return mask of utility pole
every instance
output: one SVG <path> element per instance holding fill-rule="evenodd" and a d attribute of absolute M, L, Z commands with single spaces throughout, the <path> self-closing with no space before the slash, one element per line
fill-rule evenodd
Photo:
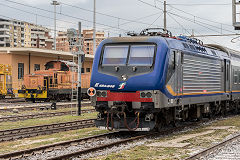
<path fill-rule="evenodd" d="M 164 12 L 163 10 L 164 14 L 164 28 L 165 32 L 167 29 L 167 25 L 166 16 L 167 12 L 166 7 L 167 3 L 166 5 L 166 1 L 164 1 Z"/>
<path fill-rule="evenodd" d="M 94 0 L 94 6 L 93 21 L 93 54 L 95 54 L 96 46 L 96 0 Z"/>
<path fill-rule="evenodd" d="M 82 50 L 81 37 L 81 22 L 79 22 L 78 25 L 78 55 L 77 53 L 78 57 L 78 106 L 77 115 L 80 116 L 81 114 L 81 71 L 83 59 L 84 54 Z"/>
<path fill-rule="evenodd" d="M 192 33 L 191 37 L 194 37 L 194 29 L 192 29 Z"/>
<path fill-rule="evenodd" d="M 69 45 L 71 48 L 71 49 L 73 56 L 73 62 L 75 62 L 75 58 L 77 55 L 78 60 L 77 64 L 78 65 L 73 67 L 72 71 L 78 73 L 77 76 L 77 84 L 75 78 L 76 78 L 74 73 L 72 76 L 72 97 L 71 99 L 74 104 L 76 107 L 77 111 L 77 115 L 80 116 L 81 114 L 81 72 L 82 64 L 84 60 L 84 52 L 82 51 L 81 34 L 81 22 L 79 22 L 78 25 L 78 32 L 77 30 L 72 28 L 67 30 L 67 36 L 69 40 Z M 73 48 L 77 48 L 76 49 L 74 52 Z M 76 72 L 76 67 L 77 67 L 77 71 Z M 73 107 L 73 104 L 71 104 L 72 105 Z M 75 102 L 77 103 L 74 103 Z"/>
<path fill-rule="evenodd" d="M 59 3 L 55 0 L 53 0 L 51 4 L 52 5 L 54 5 L 54 50 L 56 50 L 56 6 L 61 4 Z"/>

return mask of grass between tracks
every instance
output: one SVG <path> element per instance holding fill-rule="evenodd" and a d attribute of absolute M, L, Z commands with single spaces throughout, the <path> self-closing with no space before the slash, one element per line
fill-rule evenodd
<path fill-rule="evenodd" d="M 183 159 L 194 153 L 196 153 L 203 149 L 205 149 L 223 140 L 228 136 L 232 134 L 240 131 L 240 116 L 237 116 L 225 119 L 214 122 L 206 126 L 203 126 L 199 128 L 184 132 L 179 132 L 175 134 L 160 137 L 153 140 L 153 139 L 148 140 L 144 145 L 138 146 L 105 156 L 98 157 L 98 158 L 95 157 L 91 159 L 106 160 L 120 160 L 124 159 L 135 160 L 144 160 L 148 159 L 155 160 L 166 160 Z M 199 136 L 195 136 L 192 138 L 178 142 L 179 143 L 190 143 L 184 147 L 175 147 L 177 146 L 170 147 L 160 146 L 164 142 L 168 143 L 173 143 L 173 141 L 180 137 L 187 136 L 191 134 L 206 133 L 211 130 L 214 132 L 205 135 Z M 224 126 L 233 126 L 228 129 L 216 129 L 216 127 L 221 127 Z M 155 146 L 148 146 L 154 143 L 160 144 Z M 215 129 L 210 129 L 207 127 L 215 127 Z"/>
<path fill-rule="evenodd" d="M 85 113 L 80 116 L 67 115 L 63 116 L 52 117 L 44 118 L 34 119 L 30 119 L 22 121 L 10 122 L 4 122 L 0 123 L 0 130 L 2 130 L 18 128 L 26 127 L 39 125 L 43 125 L 55 123 L 59 123 L 71 121 L 86 119 L 89 119 L 96 118 L 97 114 L 97 112 L 93 112 L 91 113 Z"/>
<path fill-rule="evenodd" d="M 16 151 L 21 150 L 28 149 L 41 146 L 55 143 L 65 141 L 77 139 L 89 136 L 91 136 L 105 133 L 109 132 L 105 130 L 100 130 L 94 127 L 92 128 L 87 128 L 78 130 L 63 132 L 58 133 L 49 135 L 40 136 L 13 141 L 8 142 L 4 142 L 0 143 L 0 154 L 2 154 Z"/>

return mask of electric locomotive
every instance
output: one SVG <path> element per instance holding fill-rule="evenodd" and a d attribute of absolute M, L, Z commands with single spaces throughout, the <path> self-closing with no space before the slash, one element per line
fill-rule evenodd
<path fill-rule="evenodd" d="M 205 45 L 199 40 L 183 36 L 173 37 L 169 31 L 153 28 L 155 29 L 145 29 L 139 34 L 131 34 L 133 37 L 123 37 L 109 38 L 103 41 L 99 46 L 96 52 L 93 67 L 90 86 L 96 89 L 96 95 L 92 97 L 92 103 L 99 113 L 96 122 L 97 127 L 110 130 L 149 131 L 154 129 L 158 130 L 171 124 L 174 125 L 179 121 L 198 120 L 204 117 L 210 117 L 219 114 L 223 114 L 228 111 L 232 111 L 236 112 L 239 108 L 240 88 L 240 53 L 218 45 Z"/>

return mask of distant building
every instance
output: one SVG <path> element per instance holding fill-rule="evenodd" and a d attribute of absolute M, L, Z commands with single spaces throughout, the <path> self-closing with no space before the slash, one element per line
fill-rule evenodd
<path fill-rule="evenodd" d="M 88 29 L 90 30 L 83 30 L 83 39 L 84 37 L 83 45 L 83 49 L 84 53 L 93 55 L 94 54 L 96 53 L 93 53 L 93 29 Z M 97 31 L 96 34 L 96 47 L 105 39 L 103 30 L 101 33 L 101 31 Z"/>
<path fill-rule="evenodd" d="M 15 20 L 0 19 L 0 47 L 22 47 L 41 48 L 52 49 L 53 47 L 53 39 L 49 36 L 50 29 L 37 25 L 26 22 Z"/>
<path fill-rule="evenodd" d="M 56 39 L 56 50 L 68 52 L 70 51 L 69 43 L 67 35 L 67 32 L 61 31 L 59 31 L 57 36 Z"/>
<path fill-rule="evenodd" d="M 85 54 L 89 54 L 93 55 L 93 29 L 89 29 L 91 30 L 83 30 L 82 33 L 83 43 L 82 41 L 83 49 L 83 50 Z M 56 49 L 60 51 L 64 51 L 67 52 L 71 51 L 70 48 L 69 44 L 69 40 L 67 36 L 67 32 L 60 31 L 59 33 L 58 31 L 58 35 L 56 39 Z M 104 34 L 104 32 L 97 31 L 96 34 L 96 46 L 98 46 L 102 40 L 103 41 L 105 39 Z M 76 51 L 76 48 L 71 49 L 74 51 Z"/>

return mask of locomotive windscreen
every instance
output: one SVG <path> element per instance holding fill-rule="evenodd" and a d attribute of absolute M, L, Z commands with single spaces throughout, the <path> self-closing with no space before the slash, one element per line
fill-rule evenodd
<path fill-rule="evenodd" d="M 104 49 L 102 61 L 102 65 L 105 66 L 127 66 L 125 65 L 132 66 L 152 66 L 153 64 L 154 53 L 155 49 L 155 45 L 110 45 L 108 47 L 108 45 L 104 47 Z"/>
<path fill-rule="evenodd" d="M 128 50 L 129 46 L 105 46 L 103 58 L 102 65 L 125 65 L 126 63 L 128 52 Z"/>
<path fill-rule="evenodd" d="M 132 47 L 131 45 L 129 60 L 128 64 L 131 66 L 151 66 L 153 64 L 153 60 L 155 47 L 154 45 L 133 45 Z"/>

